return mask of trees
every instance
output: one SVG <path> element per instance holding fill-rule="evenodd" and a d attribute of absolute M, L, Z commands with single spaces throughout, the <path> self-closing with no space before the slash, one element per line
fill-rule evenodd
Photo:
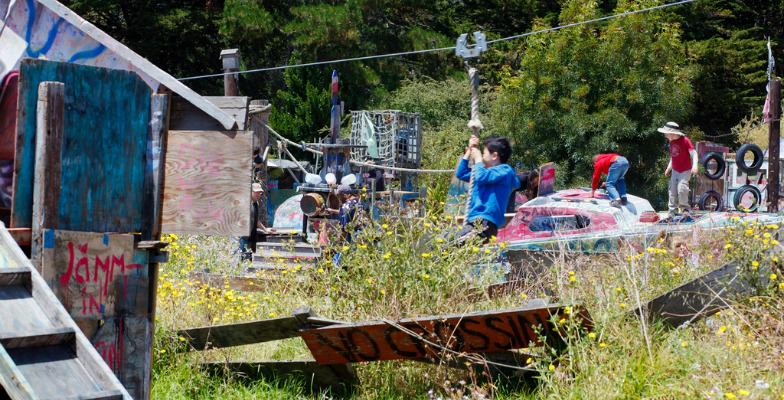
<path fill-rule="evenodd" d="M 663 167 L 657 165 L 664 152 L 664 140 L 655 128 L 668 120 L 685 121 L 691 112 L 692 87 L 690 83 L 693 71 L 687 62 L 678 24 L 667 21 L 662 14 L 651 13 L 612 20 L 605 25 L 587 25 L 529 38 L 522 45 L 521 69 L 502 79 L 498 101 L 494 107 L 492 118 L 501 131 L 516 139 L 515 154 L 531 164 L 556 160 L 569 183 L 590 175 L 591 157 L 599 151 L 617 151 L 627 156 L 635 169 L 629 175 L 632 190 L 647 195 L 643 182 L 651 183 Z M 588 0 L 569 0 L 564 3 L 559 20 L 560 24 L 593 18 L 598 15 L 597 2 Z M 619 1 L 617 12 L 654 5 L 655 1 Z"/>

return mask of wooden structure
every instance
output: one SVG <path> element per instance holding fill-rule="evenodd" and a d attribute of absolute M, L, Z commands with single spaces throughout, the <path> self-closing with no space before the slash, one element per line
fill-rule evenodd
<path fill-rule="evenodd" d="M 80 330 L 56 297 L 8 232 L 4 225 L 0 222 L 0 318 L 3 322 L 0 328 L 0 398 L 9 398 L 14 400 L 79 398 L 84 399 L 132 399 L 85 335 Z"/>
<path fill-rule="evenodd" d="M 147 85 L 134 73 L 54 62 L 28 59 L 22 61 L 20 71 L 13 204 L 10 217 L 15 230 L 29 229 L 33 264 L 95 348 L 134 398 L 149 397 L 156 262 L 161 261 L 160 246 L 139 246 L 139 241 L 157 238 L 160 233 L 160 211 L 154 207 L 161 193 L 160 181 L 153 168 L 153 143 L 164 127 L 160 120 L 167 103 L 151 93 Z"/>
<path fill-rule="evenodd" d="M 316 389 L 345 390 L 356 382 L 350 363 L 404 359 L 426 362 L 444 363 L 450 367 L 487 366 L 478 359 L 486 359 L 495 362 L 493 370 L 514 375 L 533 372 L 531 368 L 522 367 L 521 355 L 508 350 L 534 347 L 546 343 L 557 349 L 563 347 L 559 320 L 571 318 L 588 331 L 593 327 L 588 311 L 578 306 L 568 307 L 552 304 L 540 306 L 466 314 L 416 318 L 399 321 L 379 321 L 352 323 L 322 319 L 314 316 L 310 309 L 299 309 L 290 317 L 181 330 L 177 334 L 185 338 L 194 350 L 238 346 L 300 336 L 304 340 L 315 360 L 210 363 L 203 366 L 214 370 L 222 368 L 252 376 L 287 376 L 294 374 L 305 377 L 305 382 L 312 382 Z"/>
<path fill-rule="evenodd" d="M 754 293 L 753 281 L 764 284 L 768 282 L 768 275 L 760 270 L 756 273 L 745 271 L 734 262 L 732 262 L 682 285 L 648 302 L 643 309 L 651 319 L 658 319 L 672 327 L 678 327 L 685 323 L 689 323 L 711 315 L 730 306 L 732 302 L 742 297 L 748 297 Z M 635 310 L 637 314 L 641 310 Z"/>

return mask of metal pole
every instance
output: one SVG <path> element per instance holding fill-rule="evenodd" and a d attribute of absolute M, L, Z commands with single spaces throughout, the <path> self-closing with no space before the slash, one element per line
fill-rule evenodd
<path fill-rule="evenodd" d="M 781 97 L 781 81 L 773 78 L 770 82 L 769 110 L 770 108 L 771 118 L 769 124 L 769 128 L 768 181 L 767 189 L 768 191 L 768 212 L 778 212 L 779 197 L 780 157 L 780 129 L 781 107 L 780 103 Z"/>

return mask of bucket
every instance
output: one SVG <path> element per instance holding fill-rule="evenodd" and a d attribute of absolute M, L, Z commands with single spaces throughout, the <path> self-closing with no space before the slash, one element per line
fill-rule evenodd
<path fill-rule="evenodd" d="M 304 194 L 300 202 L 300 207 L 304 214 L 308 216 L 313 216 L 323 209 L 324 205 L 324 199 L 320 194 L 316 193 L 308 193 Z"/>

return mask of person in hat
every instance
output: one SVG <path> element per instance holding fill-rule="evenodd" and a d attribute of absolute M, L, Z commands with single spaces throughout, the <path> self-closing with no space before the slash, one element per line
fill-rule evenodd
<path fill-rule="evenodd" d="M 629 164 L 626 158 L 616 153 L 602 153 L 593 157 L 594 169 L 594 173 L 592 179 L 592 186 L 591 197 L 595 197 L 595 192 L 599 186 L 599 182 L 602 174 L 606 175 L 605 187 L 612 206 L 620 208 L 623 205 L 627 204 L 625 177 L 629 167 Z"/>
<path fill-rule="evenodd" d="M 696 151 L 692 143 L 686 136 L 677 123 L 673 122 L 668 122 L 663 126 L 658 128 L 658 132 L 663 133 L 669 142 L 670 160 L 664 174 L 670 176 L 668 209 L 671 215 L 675 215 L 680 210 L 688 215 L 690 209 L 689 198 L 689 181 L 692 175 L 698 173 L 698 161 Z"/>
<path fill-rule="evenodd" d="M 342 230 L 343 237 L 349 244 L 352 240 L 352 227 L 354 232 L 361 228 L 352 224 L 356 217 L 356 214 L 361 205 L 356 190 L 352 189 L 349 185 L 342 184 L 337 187 L 336 192 L 340 198 L 341 204 L 340 208 L 336 210 L 336 209 L 327 208 L 327 212 L 338 215 L 338 220 Z"/>

